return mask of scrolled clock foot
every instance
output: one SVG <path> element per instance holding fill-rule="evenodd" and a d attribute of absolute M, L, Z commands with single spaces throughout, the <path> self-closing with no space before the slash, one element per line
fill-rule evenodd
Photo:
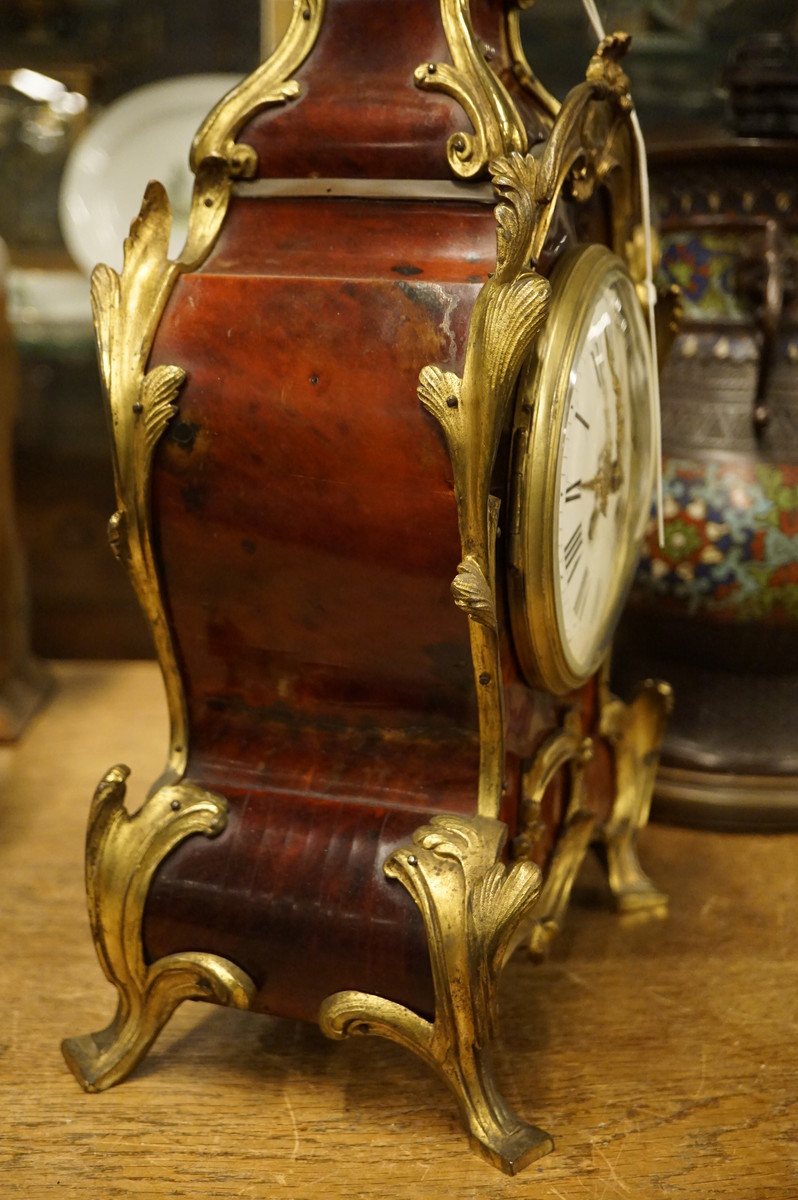
<path fill-rule="evenodd" d="M 640 865 L 635 842 L 636 830 L 616 835 L 602 847 L 597 847 L 599 857 L 606 869 L 610 888 L 620 913 L 629 913 L 645 911 L 663 911 L 667 909 L 668 896 L 658 888 L 645 873 Z"/>
<path fill-rule="evenodd" d="M 133 1061 L 125 1061 L 125 1055 L 108 1055 L 108 1047 L 103 1045 L 103 1032 L 79 1037 L 64 1039 L 61 1044 L 61 1049 L 67 1065 L 85 1092 L 96 1093 L 104 1090 L 123 1080 L 134 1068 L 145 1054 L 149 1047 L 145 1046 Z"/>
<path fill-rule="evenodd" d="M 90 923 L 102 970 L 118 992 L 117 1012 L 109 1027 L 96 1033 L 63 1041 L 62 1050 L 68 1065 L 86 1091 L 101 1091 L 123 1080 L 143 1058 L 179 1004 L 188 999 L 203 999 L 236 1008 L 250 1008 L 256 990 L 254 982 L 237 965 L 211 953 L 189 951 L 146 962 L 142 938 L 143 913 L 152 877 L 163 859 L 189 835 L 219 836 L 227 822 L 226 800 L 185 781 L 160 788 L 131 816 L 124 805 L 128 767 L 116 766 L 104 776 L 97 788 L 91 806 L 86 845 L 86 877 Z"/>
<path fill-rule="evenodd" d="M 455 1094 L 471 1148 L 489 1163 L 506 1174 L 514 1175 L 553 1149 L 553 1140 L 547 1132 L 521 1119 L 510 1107 L 498 1088 L 495 1077 L 491 1045 L 484 1048 L 460 1046 L 457 1061 L 445 1063 L 441 1073 Z M 448 1048 L 447 1058 L 451 1056 L 451 1048 Z"/>
<path fill-rule="evenodd" d="M 528 946 L 529 954 L 533 961 L 540 963 L 545 961 L 553 943 L 559 935 L 561 927 L 559 923 L 550 919 L 538 921 L 533 927 L 530 934 Z"/>
<path fill-rule="evenodd" d="M 239 1009 L 250 1008 L 256 989 L 248 975 L 235 965 L 220 957 L 204 953 L 185 953 L 159 959 L 148 968 L 142 989 L 128 988 L 118 1007 L 115 1018 L 107 1028 L 92 1034 L 63 1040 L 61 1048 L 67 1064 L 85 1091 L 94 1092 L 105 1090 L 124 1080 L 143 1059 L 178 1006 L 186 999 L 203 999 Z"/>
<path fill-rule="evenodd" d="M 495 1012 L 477 1011 L 478 997 L 461 994 L 457 1011 L 451 1005 L 451 996 L 445 997 L 433 1024 L 405 1007 L 379 997 L 354 991 L 335 993 L 324 1001 L 319 1014 L 319 1025 L 327 1036 L 338 1040 L 353 1036 L 380 1036 L 402 1045 L 427 1063 L 449 1087 L 456 1101 L 472 1149 L 487 1161 L 507 1174 L 513 1175 L 553 1148 L 552 1138 L 546 1132 L 522 1120 L 507 1104 L 496 1083 L 490 1044 L 478 1046 L 474 1035 L 458 1041 L 452 1022 L 463 1032 L 469 1024 L 475 1030 L 495 1021 Z"/>
<path fill-rule="evenodd" d="M 116 1019 L 111 1026 L 95 1033 L 62 1040 L 61 1047 L 65 1061 L 83 1089 L 90 1093 L 103 1091 L 126 1078 L 146 1054 L 163 1024 L 156 1030 L 151 1038 L 136 1036 L 137 1031 L 124 1024 L 119 1029 L 119 1023 Z"/>
<path fill-rule="evenodd" d="M 328 997 L 320 1008 L 319 1023 L 324 1033 L 337 1039 L 355 1035 L 381 1036 L 407 1047 L 437 1072 L 455 1096 L 472 1147 L 491 1164 L 512 1175 L 552 1148 L 550 1135 L 520 1119 L 506 1103 L 496 1084 L 491 1051 L 496 1029 L 498 980 L 519 923 L 528 915 L 538 895 L 541 874 L 535 865 L 523 861 L 509 868 L 497 860 L 506 835 L 506 826 L 490 817 L 437 816 L 414 834 L 413 845 L 396 850 L 385 863 L 385 874 L 400 881 L 411 894 L 423 918 L 427 934 L 435 994 L 435 1018 L 431 1023 L 400 1004 L 360 992 L 341 992 Z"/>
<path fill-rule="evenodd" d="M 603 851 L 610 887 L 622 913 L 661 912 L 667 907 L 667 896 L 655 886 L 641 868 L 637 852 L 637 833 L 647 823 L 665 723 L 673 705 L 672 689 L 663 681 L 647 680 L 641 686 L 631 703 L 626 704 L 605 692 L 601 718 L 602 731 L 610 740 L 614 753 L 616 772 L 616 797 L 611 815 L 602 831 L 599 852 Z"/>
<path fill-rule="evenodd" d="M 551 1152 L 554 1146 L 551 1136 L 544 1131 L 530 1125 L 525 1125 L 508 1135 L 500 1137 L 489 1144 L 469 1133 L 469 1144 L 474 1152 L 478 1154 L 490 1164 L 510 1176 L 518 1174 L 533 1162 Z"/>

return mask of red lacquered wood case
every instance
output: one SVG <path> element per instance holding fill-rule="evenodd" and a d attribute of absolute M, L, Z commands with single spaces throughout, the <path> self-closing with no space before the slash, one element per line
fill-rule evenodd
<path fill-rule="evenodd" d="M 497 0 L 296 0 L 290 26 L 274 56 L 217 105 L 191 148 L 195 183 L 187 244 L 179 260 L 168 259 L 170 208 L 162 187 L 152 183 L 126 243 L 122 274 L 98 266 L 92 291 L 111 427 L 118 505 L 110 535 L 152 626 L 171 718 L 169 768 L 134 816 L 124 808 L 126 767 L 113 768 L 98 786 L 90 816 L 86 865 L 90 912 L 101 963 L 119 993 L 119 1012 L 108 1030 L 64 1043 L 68 1062 L 86 1088 L 98 1090 L 121 1080 L 142 1057 L 177 1004 L 190 997 L 318 1022 L 328 1035 L 380 1034 L 402 1042 L 436 1068 L 452 1088 L 474 1147 L 511 1173 L 551 1147 L 549 1136 L 514 1115 L 495 1086 L 491 1065 L 497 979 L 510 950 L 524 938 L 539 956 L 559 927 L 577 867 L 591 843 L 600 844 L 621 906 L 661 906 L 663 898 L 638 868 L 634 839 L 647 811 L 668 692 L 650 683 L 628 707 L 609 695 L 603 668 L 575 686 L 548 689 L 519 666 L 511 628 L 512 577 L 525 569 L 512 547 L 525 468 L 519 462 L 517 382 L 548 324 L 552 271 L 562 253 L 580 243 L 602 243 L 630 265 L 641 236 L 638 161 L 622 60 L 626 36 L 607 37 L 562 107 L 542 88 L 522 54 L 515 5 Z M 527 580 L 529 603 L 546 603 L 545 581 Z"/>

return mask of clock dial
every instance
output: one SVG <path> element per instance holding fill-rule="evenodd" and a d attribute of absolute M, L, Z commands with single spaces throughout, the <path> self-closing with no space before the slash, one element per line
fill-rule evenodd
<path fill-rule="evenodd" d="M 570 390 L 560 436 L 558 462 L 556 528 L 557 560 L 555 587 L 565 644 L 576 669 L 584 669 L 593 655 L 596 623 L 601 619 L 605 599 L 612 593 L 615 554 L 623 533 L 629 498 L 632 467 L 629 400 L 629 322 L 614 286 L 601 288 L 571 369 Z"/>
<path fill-rule="evenodd" d="M 606 651 L 632 576 L 648 510 L 653 468 L 649 349 L 646 328 L 635 290 L 622 263 L 601 246 L 572 251 L 553 276 L 553 302 L 548 328 L 521 381 L 516 435 L 524 450 L 516 455 L 515 536 L 511 551 L 510 597 L 513 627 L 523 667 L 532 680 L 560 692 L 583 682 L 597 667 Z"/>

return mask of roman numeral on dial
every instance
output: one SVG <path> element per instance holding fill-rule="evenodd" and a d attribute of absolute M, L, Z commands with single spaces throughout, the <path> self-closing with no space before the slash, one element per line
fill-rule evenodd
<path fill-rule="evenodd" d="M 576 616 L 581 620 L 583 615 L 588 593 L 588 579 L 589 575 L 587 566 L 585 566 L 574 604 L 574 611 Z"/>
<path fill-rule="evenodd" d="M 577 568 L 581 555 L 583 543 L 583 534 L 581 522 L 571 535 L 564 547 L 564 563 L 566 572 L 568 572 L 568 582 L 570 582 Z"/>

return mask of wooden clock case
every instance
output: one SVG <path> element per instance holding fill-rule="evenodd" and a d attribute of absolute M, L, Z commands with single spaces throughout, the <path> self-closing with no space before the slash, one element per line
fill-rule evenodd
<path fill-rule="evenodd" d="M 609 695 L 603 672 L 569 695 L 552 696 L 528 686 L 513 653 L 504 582 L 513 502 L 513 399 L 520 366 L 546 318 L 551 264 L 575 240 L 604 242 L 626 259 L 639 239 L 640 214 L 621 34 L 602 42 L 582 83 L 560 107 L 541 87 L 521 53 L 516 6 L 493 0 L 297 0 L 288 32 L 272 58 L 217 106 L 191 149 L 196 180 L 187 245 L 178 261 L 166 257 L 171 213 L 162 187 L 151 184 L 127 242 L 122 275 L 97 267 L 92 293 L 112 432 L 118 505 L 110 535 L 150 621 L 165 681 L 171 720 L 169 766 L 136 814 L 124 808 L 127 768 L 114 767 L 98 786 L 88 823 L 87 884 L 91 922 L 102 966 L 119 993 L 118 1013 L 108 1030 L 64 1043 L 67 1060 L 84 1087 L 97 1091 L 127 1076 L 182 999 L 197 998 L 318 1022 L 330 1036 L 376 1033 L 401 1041 L 435 1067 L 452 1087 L 474 1147 L 512 1173 L 551 1147 L 549 1136 L 514 1115 L 497 1090 L 490 1061 L 499 971 L 522 936 L 540 955 L 561 923 L 574 875 L 591 842 L 606 853 L 611 885 L 622 907 L 663 905 L 636 862 L 635 838 L 647 812 L 668 697 L 666 686 L 648 683 L 629 707 Z"/>

